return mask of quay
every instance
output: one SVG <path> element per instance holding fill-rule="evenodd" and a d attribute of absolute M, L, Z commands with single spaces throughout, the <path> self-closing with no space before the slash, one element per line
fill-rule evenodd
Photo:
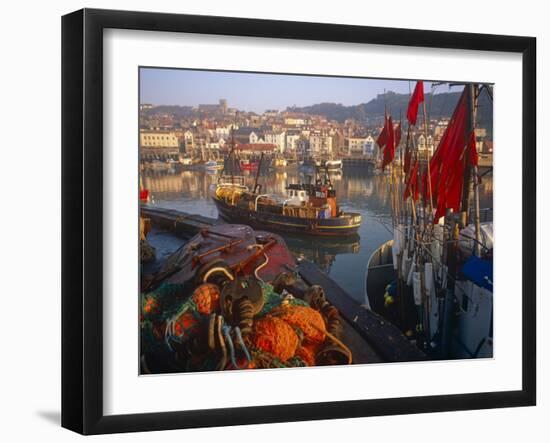
<path fill-rule="evenodd" d="M 189 214 L 175 210 L 159 208 L 146 205 L 142 205 L 140 209 L 141 216 L 150 220 L 152 225 L 164 230 L 171 232 L 177 236 L 187 239 L 199 233 L 202 229 L 206 229 L 221 222 L 217 219 L 206 217 L 196 214 Z"/>

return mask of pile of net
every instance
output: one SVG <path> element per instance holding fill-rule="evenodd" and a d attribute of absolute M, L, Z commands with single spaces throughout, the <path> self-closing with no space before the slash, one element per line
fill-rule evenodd
<path fill-rule="evenodd" d="M 153 291 L 141 294 L 141 310 L 140 314 L 142 369 L 145 373 L 218 370 L 298 367 L 352 363 L 351 352 L 342 340 L 342 324 L 338 311 L 326 300 L 322 288 L 315 286 L 310 287 L 296 296 L 287 290 L 249 277 L 240 277 L 224 285 L 207 282 L 191 287 L 165 282 Z"/>

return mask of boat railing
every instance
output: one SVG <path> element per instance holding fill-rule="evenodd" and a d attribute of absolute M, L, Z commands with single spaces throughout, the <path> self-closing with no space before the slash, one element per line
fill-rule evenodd
<path fill-rule="evenodd" d="M 243 176 L 221 175 L 218 179 L 218 184 L 223 185 L 234 185 L 245 186 L 245 177 Z"/>
<path fill-rule="evenodd" d="M 255 202 L 254 209 L 257 213 L 257 209 L 258 201 L 259 199 L 265 197 L 270 197 L 272 198 L 277 197 L 271 194 L 260 194 L 255 198 Z"/>

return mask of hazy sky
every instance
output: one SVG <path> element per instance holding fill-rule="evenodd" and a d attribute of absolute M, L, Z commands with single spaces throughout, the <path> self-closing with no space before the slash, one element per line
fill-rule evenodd
<path fill-rule="evenodd" d="M 196 106 L 200 104 L 215 104 L 221 98 L 227 99 L 229 107 L 234 107 L 244 111 L 252 111 L 260 113 L 268 109 L 282 110 L 289 106 L 304 106 L 324 102 L 340 103 L 344 105 L 354 105 L 367 102 L 386 90 L 403 93 L 409 93 L 409 85 L 412 92 L 415 85 L 415 81 L 362 79 L 339 77 L 323 77 L 292 75 L 243 73 L 170 69 L 141 68 L 140 79 L 140 103 L 151 103 L 155 105 L 175 105 Z M 427 93 L 431 83 L 425 82 L 425 89 Z"/>

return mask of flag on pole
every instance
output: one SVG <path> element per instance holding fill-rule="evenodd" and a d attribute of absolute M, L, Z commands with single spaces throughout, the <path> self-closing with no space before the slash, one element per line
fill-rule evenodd
<path fill-rule="evenodd" d="M 394 141 L 395 139 L 394 146 L 397 147 L 398 147 L 400 143 L 402 135 L 401 120 L 396 127 L 394 133 Z"/>
<path fill-rule="evenodd" d="M 407 180 L 403 197 L 404 200 L 407 200 L 408 197 L 410 197 L 415 201 L 417 201 L 419 197 L 418 180 L 418 168 L 419 162 L 416 160 L 412 169 L 407 179 Z"/>
<path fill-rule="evenodd" d="M 410 125 L 416 125 L 417 120 L 418 108 L 420 103 L 424 102 L 424 94 L 423 81 L 417 81 L 414 91 L 411 97 L 407 111 L 407 118 Z"/>
<path fill-rule="evenodd" d="M 466 161 L 465 154 L 469 155 L 466 150 L 471 142 L 471 136 L 467 135 L 469 89 L 465 88 L 454 111 L 453 115 L 430 162 L 430 183 L 427 179 L 427 173 L 423 175 L 424 201 L 430 201 L 430 192 L 429 187 L 431 187 L 432 199 L 436 211 L 434 222 L 446 214 L 446 209 L 451 209 L 455 212 L 459 212 L 460 206 Z"/>
<path fill-rule="evenodd" d="M 391 116 L 387 119 L 387 139 L 383 154 L 383 160 L 381 168 L 384 169 L 393 159 L 395 155 L 395 137 L 394 139 L 395 134 L 393 128 L 393 124 Z"/>
<path fill-rule="evenodd" d="M 388 137 L 388 121 L 387 116 L 385 113 L 384 120 L 384 126 L 377 139 L 376 142 L 380 149 L 381 149 L 386 145 Z"/>

